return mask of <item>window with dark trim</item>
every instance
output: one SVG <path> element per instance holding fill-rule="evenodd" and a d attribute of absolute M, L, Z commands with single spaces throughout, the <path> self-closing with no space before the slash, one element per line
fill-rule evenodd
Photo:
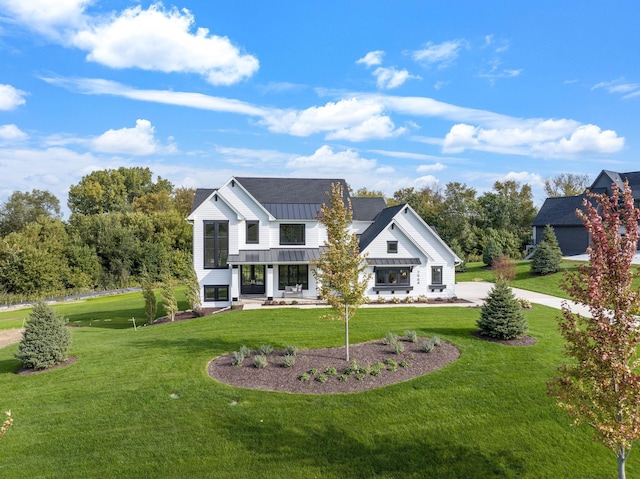
<path fill-rule="evenodd" d="M 376 268 L 375 274 L 376 286 L 381 286 L 410 285 L 410 267 L 398 267 L 396 268 Z"/>
<path fill-rule="evenodd" d="M 227 268 L 227 262 L 229 243 L 229 226 L 228 221 L 204 221 L 204 269 L 223 268 Z"/>
<path fill-rule="evenodd" d="M 280 245 L 305 245 L 305 224 L 280 224 Z"/>
<path fill-rule="evenodd" d="M 229 285 L 204 285 L 204 301 L 229 301 Z"/>
<path fill-rule="evenodd" d="M 396 241 L 387 241 L 387 253 L 391 253 L 394 254 L 398 253 L 398 242 Z"/>
<path fill-rule="evenodd" d="M 443 283 L 443 267 L 441 266 L 433 266 L 431 269 L 431 284 L 436 285 L 442 285 Z"/>
<path fill-rule="evenodd" d="M 246 226 L 246 244 L 255 244 L 259 243 L 259 221 L 247 221 Z"/>
<path fill-rule="evenodd" d="M 298 265 L 278 265 L 278 290 L 284 290 L 286 286 L 294 286 L 302 283 L 302 289 L 307 290 L 309 281 L 309 266 L 305 264 Z"/>

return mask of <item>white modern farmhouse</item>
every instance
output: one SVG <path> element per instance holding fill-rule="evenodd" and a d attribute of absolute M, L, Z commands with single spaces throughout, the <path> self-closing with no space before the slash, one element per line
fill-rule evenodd
<path fill-rule="evenodd" d="M 193 225 L 193 258 L 203 300 L 208 307 L 227 306 L 246 297 L 283 298 L 317 298 L 316 282 L 312 272 L 312 260 L 317 259 L 326 239 L 326 229 L 316 218 L 321 206 L 325 201 L 333 183 L 344 185 L 345 201 L 350 198 L 353 212 L 352 229 L 359 237 L 361 251 L 366 257 L 371 275 L 368 297 L 373 301 L 380 297 L 403 299 L 407 297 L 449 298 L 455 295 L 455 263 L 461 260 L 408 204 L 387 207 L 383 198 L 350 197 L 344 179 L 312 179 L 232 177 L 218 189 L 197 189 L 189 220 Z"/>

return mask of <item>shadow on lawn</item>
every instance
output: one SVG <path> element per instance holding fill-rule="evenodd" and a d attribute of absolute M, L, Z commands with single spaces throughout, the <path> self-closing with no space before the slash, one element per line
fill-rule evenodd
<path fill-rule="evenodd" d="M 514 477 L 522 475 L 525 471 L 524 461 L 508 450 L 493 450 L 487 445 L 481 448 L 465 444 L 461 441 L 451 441 L 439 430 L 425 437 L 414 437 L 411 431 L 407 431 L 406 438 L 400 438 L 395 434 L 379 434 L 366 443 L 358 438 L 358 431 L 341 429 L 333 424 L 302 427 L 298 424 L 290 428 L 280 422 L 270 424 L 266 418 L 262 424 L 234 423 L 228 432 L 229 438 L 241 442 L 243 449 L 265 456 L 265 463 L 298 463 L 302 469 L 308 464 L 318 468 L 324 473 L 333 477 L 431 477 L 435 478 L 450 477 Z"/>

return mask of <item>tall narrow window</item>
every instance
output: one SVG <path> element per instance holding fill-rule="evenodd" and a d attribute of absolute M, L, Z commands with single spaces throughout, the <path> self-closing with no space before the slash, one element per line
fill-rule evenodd
<path fill-rule="evenodd" d="M 204 221 L 204 269 L 223 268 L 227 268 L 227 262 L 229 242 L 229 225 L 227 221 Z"/>
<path fill-rule="evenodd" d="M 280 224 L 280 245 L 305 245 L 305 224 Z"/>
<path fill-rule="evenodd" d="M 435 285 L 439 285 L 443 284 L 443 270 L 442 266 L 434 266 L 431 268 L 432 278 L 431 284 Z"/>
<path fill-rule="evenodd" d="M 255 244 L 259 243 L 259 221 L 247 221 L 246 226 L 246 244 Z"/>

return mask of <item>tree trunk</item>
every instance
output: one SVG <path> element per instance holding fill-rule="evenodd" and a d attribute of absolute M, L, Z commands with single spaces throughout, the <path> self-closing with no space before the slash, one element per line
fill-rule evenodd
<path fill-rule="evenodd" d="M 349 308 L 348 304 L 345 304 L 345 334 L 346 356 L 346 360 L 348 363 L 349 359 L 349 324 L 348 326 L 349 320 Z"/>
<path fill-rule="evenodd" d="M 618 479 L 624 479 L 626 478 L 625 465 L 625 457 L 621 455 L 618 455 Z"/>

